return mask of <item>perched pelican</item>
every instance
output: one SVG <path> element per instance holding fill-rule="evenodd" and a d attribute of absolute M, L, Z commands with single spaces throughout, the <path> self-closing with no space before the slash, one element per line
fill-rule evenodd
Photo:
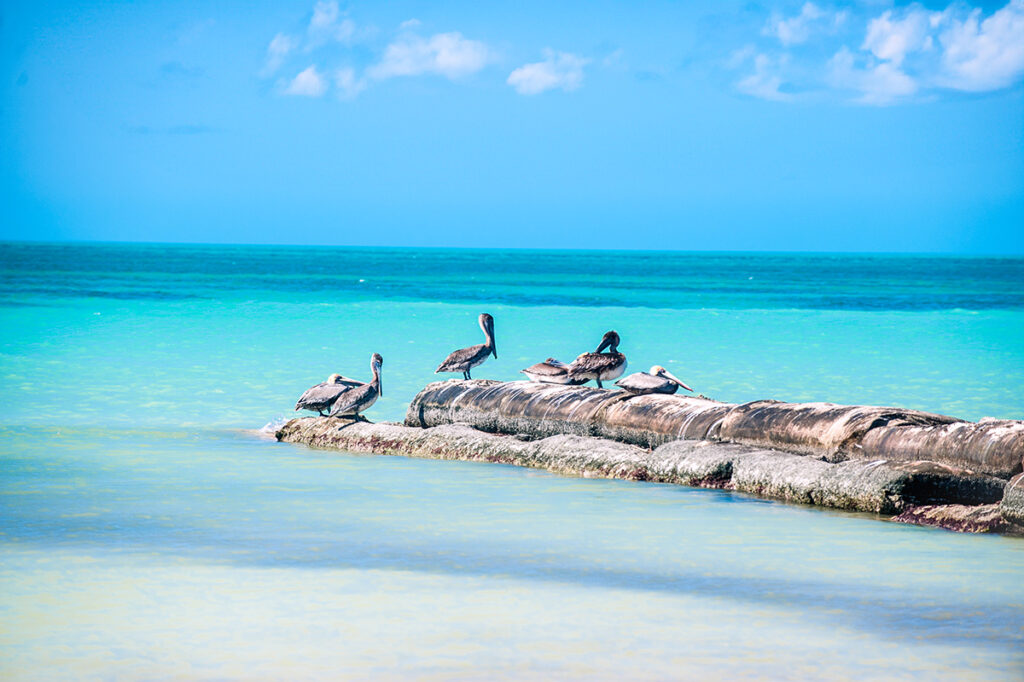
<path fill-rule="evenodd" d="M 367 421 L 359 414 L 373 405 L 382 393 L 380 374 L 382 363 L 382 356 L 375 352 L 371 358 L 371 370 L 373 374 L 373 378 L 370 383 L 361 385 L 348 390 L 336 399 L 329 415 L 331 417 L 351 417 L 357 421 Z"/>
<path fill-rule="evenodd" d="M 494 322 L 491 314 L 483 313 L 479 317 L 479 324 L 484 333 L 486 341 L 485 343 L 453 351 L 435 371 L 435 373 L 450 372 L 462 372 L 465 379 L 471 379 L 470 370 L 484 362 L 490 353 L 497 359 L 496 347 L 494 337 Z"/>
<path fill-rule="evenodd" d="M 568 369 L 571 365 L 550 357 L 545 361 L 521 370 L 521 373 L 525 374 L 529 380 L 534 382 L 571 385 L 579 385 L 587 381 L 583 379 L 571 379 L 568 375 Z"/>
<path fill-rule="evenodd" d="M 603 388 L 602 382 L 620 377 L 627 366 L 627 361 L 625 355 L 618 352 L 617 347 L 621 340 L 616 331 L 608 331 L 604 335 L 601 343 L 595 352 L 582 354 L 571 363 L 568 370 L 568 378 L 572 380 L 581 380 L 581 383 L 591 380 L 596 380 L 598 388 Z M 606 353 L 602 352 L 606 347 L 610 350 Z"/>
<path fill-rule="evenodd" d="M 654 393 L 667 394 L 675 394 L 680 386 L 687 391 L 693 392 L 692 389 L 660 365 L 651 366 L 650 373 L 634 373 L 614 383 L 629 393 L 640 395 Z"/>
<path fill-rule="evenodd" d="M 338 374 L 332 374 L 325 381 L 310 388 L 302 394 L 295 406 L 296 412 L 300 409 L 319 412 L 320 416 L 326 416 L 323 410 L 329 410 L 339 396 L 352 388 L 362 385 L 364 383 Z"/>

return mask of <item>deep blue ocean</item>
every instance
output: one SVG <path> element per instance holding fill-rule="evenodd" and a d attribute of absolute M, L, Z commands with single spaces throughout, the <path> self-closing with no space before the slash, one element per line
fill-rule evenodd
<path fill-rule="evenodd" d="M 638 679 L 767 677 L 777 679 L 1022 679 L 1024 670 L 1024 541 L 902 526 L 872 517 L 762 501 L 734 493 L 619 481 L 579 480 L 505 466 L 352 455 L 275 443 L 260 429 L 288 418 L 297 395 L 334 372 L 368 379 L 370 353 L 383 354 L 383 396 L 366 415 L 372 420 L 402 420 L 407 404 L 450 350 L 483 341 L 475 316 L 494 314 L 499 357 L 474 370 L 474 377 L 519 380 L 519 369 L 551 355 L 570 361 L 615 328 L 634 372 L 660 363 L 704 395 L 733 403 L 765 398 L 914 407 L 971 419 L 1024 417 L 1024 259 L 936 256 L 529 251 L 8 243 L 0 248 L 0 676 L 9 679 L 408 679 Z"/>

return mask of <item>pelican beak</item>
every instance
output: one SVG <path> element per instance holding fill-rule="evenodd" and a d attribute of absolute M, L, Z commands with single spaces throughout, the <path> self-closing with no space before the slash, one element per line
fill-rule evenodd
<path fill-rule="evenodd" d="M 498 358 L 496 350 L 496 345 L 494 345 L 492 344 L 491 352 L 492 352 L 494 359 L 496 359 Z"/>
<path fill-rule="evenodd" d="M 664 376 L 674 382 L 684 389 L 693 393 L 693 389 L 684 383 L 682 381 L 666 370 L 663 372 Z"/>
<path fill-rule="evenodd" d="M 610 340 L 606 339 L 603 339 L 601 343 L 595 352 L 597 353 L 601 353 L 604 349 L 610 346 Z"/>

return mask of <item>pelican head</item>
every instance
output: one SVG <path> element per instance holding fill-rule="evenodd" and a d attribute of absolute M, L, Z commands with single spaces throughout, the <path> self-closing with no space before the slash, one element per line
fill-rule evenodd
<path fill-rule="evenodd" d="M 620 338 L 616 331 L 612 330 L 605 333 L 599 346 L 595 352 L 600 353 L 606 348 L 609 348 L 609 351 L 613 353 L 617 352 L 617 347 L 620 342 Z"/>
<path fill-rule="evenodd" d="M 479 324 L 487 339 L 494 358 L 497 359 L 496 344 L 494 338 L 494 319 L 489 313 L 481 313 L 478 319 Z"/>
<path fill-rule="evenodd" d="M 694 390 L 688 386 L 672 374 L 665 368 L 659 365 L 653 365 L 651 368 L 649 373 L 653 376 L 661 376 L 677 384 L 684 389 L 691 392 Z"/>
<path fill-rule="evenodd" d="M 381 354 L 374 352 L 371 358 L 371 369 L 378 383 L 378 393 L 381 397 L 383 394 L 380 385 L 380 372 L 383 360 Z"/>
<path fill-rule="evenodd" d="M 556 359 L 557 358 L 550 357 L 545 360 L 545 363 L 555 367 L 563 368 L 568 367 L 568 364 Z"/>
<path fill-rule="evenodd" d="M 342 376 L 336 373 L 330 375 L 327 379 L 326 383 L 330 384 L 333 383 L 340 383 Z"/>

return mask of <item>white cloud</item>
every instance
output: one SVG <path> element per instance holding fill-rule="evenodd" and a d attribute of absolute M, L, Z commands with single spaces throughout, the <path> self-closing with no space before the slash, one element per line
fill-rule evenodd
<path fill-rule="evenodd" d="M 740 80 L 736 86 L 740 91 L 752 96 L 768 100 L 783 101 L 791 99 L 791 95 L 779 91 L 784 82 L 780 72 L 788 60 L 785 55 L 775 58 L 765 54 L 758 54 L 753 57 L 754 63 L 754 72 Z"/>
<path fill-rule="evenodd" d="M 557 52 L 547 49 L 543 51 L 545 61 L 526 64 L 512 71 L 506 80 L 520 95 L 535 95 L 556 88 L 566 91 L 576 90 L 582 84 L 584 66 L 590 61 L 574 54 Z"/>
<path fill-rule="evenodd" d="M 355 70 L 350 67 L 344 67 L 337 70 L 335 77 L 335 83 L 338 89 L 339 95 L 342 99 L 354 99 L 366 86 L 365 80 L 357 78 Z"/>
<path fill-rule="evenodd" d="M 381 61 L 368 69 L 368 74 L 374 78 L 381 79 L 399 76 L 409 76 L 425 74 L 435 74 L 454 79 L 474 73 L 484 68 L 490 59 L 490 51 L 484 43 L 464 38 L 459 32 L 434 34 L 428 40 L 413 34 L 406 34 L 387 46 Z"/>
<path fill-rule="evenodd" d="M 832 47 L 833 57 L 824 65 L 813 57 L 814 50 L 791 48 L 834 29 L 845 19 L 845 13 L 831 13 L 808 1 L 797 16 L 782 19 L 776 14 L 761 33 L 776 37 L 784 48 L 775 55 L 750 45 L 737 50 L 723 63 L 729 68 L 739 68 L 753 60 L 753 72 L 737 83 L 738 90 L 768 99 L 786 99 L 784 82 L 802 91 L 825 87 L 855 93 L 854 102 L 887 106 L 921 94 L 930 95 L 943 90 L 983 92 L 1014 86 L 1024 77 L 1024 0 L 1009 0 L 1004 6 L 985 17 L 983 10 L 954 0 L 944 11 L 931 11 L 916 3 L 900 8 L 861 14 L 865 35 L 857 49 L 840 44 Z"/>
<path fill-rule="evenodd" d="M 929 33 L 934 17 L 939 15 L 924 11 L 918 8 L 912 8 L 901 18 L 894 19 L 891 9 L 868 23 L 867 33 L 861 49 L 871 51 L 878 59 L 888 60 L 899 66 L 907 53 L 930 49 L 933 43 Z"/>
<path fill-rule="evenodd" d="M 803 5 L 800 14 L 787 19 L 775 14 L 761 33 L 765 35 L 775 36 L 785 47 L 806 42 L 815 31 L 832 31 L 844 22 L 847 16 L 846 12 L 834 12 L 823 10 L 810 1 Z"/>
<path fill-rule="evenodd" d="M 276 72 L 280 67 L 289 53 L 297 47 L 297 41 L 292 37 L 282 33 L 278 33 L 271 41 L 268 46 L 265 65 L 262 72 L 264 76 L 269 76 Z"/>
<path fill-rule="evenodd" d="M 943 48 L 942 69 L 938 81 L 942 86 L 965 91 L 984 91 L 1002 88 L 1013 84 L 1024 72 L 1024 0 L 1012 0 L 1007 5 L 979 23 L 981 10 L 975 9 L 963 20 L 949 19 L 948 26 L 938 37 Z"/>
<path fill-rule="evenodd" d="M 317 71 L 315 65 L 311 65 L 306 69 L 299 73 L 288 85 L 284 90 L 284 94 L 290 95 L 314 97 L 321 97 L 326 91 L 327 87 L 327 83 L 323 76 Z"/>
<path fill-rule="evenodd" d="M 421 25 L 421 21 L 415 18 L 411 18 L 399 24 L 399 30 L 409 30 L 417 27 Z"/>
<path fill-rule="evenodd" d="M 845 46 L 829 62 L 829 81 L 834 87 L 844 90 L 851 90 L 859 92 L 856 102 L 873 105 L 889 105 L 915 94 L 919 85 L 895 63 L 887 61 L 870 63 L 862 67 L 857 65 L 857 58 Z"/>
<path fill-rule="evenodd" d="M 314 5 L 313 15 L 307 30 L 308 40 L 307 51 L 331 41 L 350 43 L 356 31 L 355 23 L 349 18 L 343 18 L 336 0 L 321 0 Z"/>

